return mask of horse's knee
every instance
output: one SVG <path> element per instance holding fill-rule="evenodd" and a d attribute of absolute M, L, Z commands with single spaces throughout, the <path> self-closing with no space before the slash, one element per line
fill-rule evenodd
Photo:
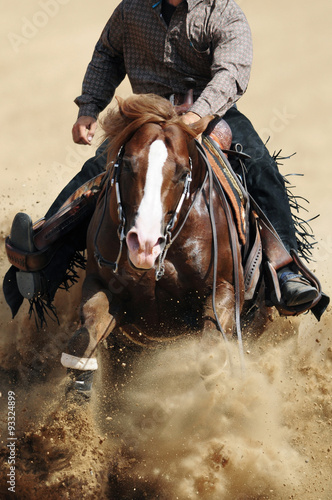
<path fill-rule="evenodd" d="M 84 324 L 93 324 L 97 322 L 106 315 L 108 315 L 109 309 L 110 299 L 104 291 L 99 291 L 92 296 L 83 304 L 82 309 L 82 317 Z"/>
<path fill-rule="evenodd" d="M 86 328 L 89 333 L 90 342 L 91 348 L 98 344 L 101 340 L 106 338 L 110 332 L 113 318 L 109 311 L 109 299 L 104 292 L 98 292 L 83 305 L 82 312 L 82 326 Z"/>

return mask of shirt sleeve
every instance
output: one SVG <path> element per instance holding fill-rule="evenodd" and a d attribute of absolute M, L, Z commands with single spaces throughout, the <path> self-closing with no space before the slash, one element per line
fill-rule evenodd
<path fill-rule="evenodd" d="M 212 78 L 190 110 L 202 117 L 211 114 L 222 117 L 230 107 L 243 95 L 247 88 L 249 80 L 252 62 L 252 41 L 251 32 L 245 16 L 241 9 L 237 6 L 233 0 L 229 0 L 225 9 L 221 12 L 216 9 L 210 20 L 209 33 L 212 56 L 211 74 Z"/>
<path fill-rule="evenodd" d="M 126 75 L 123 54 L 123 34 L 122 11 L 122 5 L 120 3 L 107 23 L 95 47 L 91 61 L 88 66 L 83 82 L 82 94 L 73 101 L 79 106 L 79 112 L 78 116 L 90 116 L 97 118 L 100 112 L 109 104 L 113 97 L 116 89 L 120 84 Z"/>

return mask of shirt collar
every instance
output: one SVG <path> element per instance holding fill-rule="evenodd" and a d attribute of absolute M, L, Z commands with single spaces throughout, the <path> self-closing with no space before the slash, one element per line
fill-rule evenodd
<path fill-rule="evenodd" d="M 188 9 L 189 11 L 193 9 L 197 5 L 203 2 L 205 2 L 208 4 L 209 4 L 213 1 L 211 0 L 184 0 L 183 3 L 185 3 L 185 1 L 188 5 Z M 160 6 L 162 2 L 162 0 L 152 0 L 152 7 L 155 8 L 158 6 Z"/>

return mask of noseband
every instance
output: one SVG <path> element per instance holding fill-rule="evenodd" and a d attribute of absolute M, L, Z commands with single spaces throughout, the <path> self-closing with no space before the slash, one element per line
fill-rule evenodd
<path fill-rule="evenodd" d="M 114 273 L 117 274 L 119 262 L 122 254 L 123 242 L 125 239 L 125 230 L 126 220 L 121 197 L 121 193 L 119 184 L 120 176 L 120 169 L 124 154 L 124 144 L 119 151 L 113 169 L 112 178 L 108 175 L 106 188 L 104 196 L 104 202 L 102 214 L 94 239 L 94 256 L 100 268 L 105 267 L 111 268 Z M 106 210 L 109 188 L 113 188 L 115 186 L 117 209 L 119 224 L 117 232 L 120 244 L 118 255 L 114 263 L 106 259 L 100 253 L 97 241 L 104 218 Z M 189 156 L 189 163 L 190 169 L 186 176 L 182 193 L 175 210 L 170 220 L 166 225 L 164 234 L 165 242 L 164 246 L 159 256 L 158 262 L 158 266 L 155 272 L 155 276 L 157 281 L 163 276 L 165 271 L 164 262 L 169 248 L 183 227 L 184 223 L 181 226 L 174 237 L 172 239 L 172 231 L 178 219 L 184 200 L 189 198 L 190 192 L 190 185 L 192 181 L 192 160 Z M 192 203 L 184 220 L 186 220 L 193 205 Z"/>

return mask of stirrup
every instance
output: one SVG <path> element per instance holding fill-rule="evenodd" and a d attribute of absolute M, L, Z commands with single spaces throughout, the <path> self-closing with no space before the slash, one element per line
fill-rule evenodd
<path fill-rule="evenodd" d="M 13 221 L 11 230 L 10 239 L 12 245 L 22 252 L 32 254 L 36 252 L 36 250 L 33 239 L 34 234 L 33 231 L 33 226 L 31 217 L 27 214 L 21 212 L 16 214 Z M 31 299 L 36 296 L 43 294 L 45 289 L 42 275 L 38 272 L 27 272 L 20 270 L 16 274 L 17 285 L 20 293 L 24 298 Z"/>
<path fill-rule="evenodd" d="M 283 301 L 287 307 L 298 306 L 304 304 L 312 303 L 318 296 L 319 294 L 318 290 L 314 287 L 311 284 L 305 277 L 299 274 L 292 272 L 289 268 L 285 268 L 278 271 L 278 275 L 280 287 L 281 295 Z"/>

